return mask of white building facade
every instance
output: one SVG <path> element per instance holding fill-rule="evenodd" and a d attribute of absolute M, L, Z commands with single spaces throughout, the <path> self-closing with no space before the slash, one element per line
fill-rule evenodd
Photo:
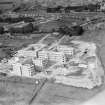
<path fill-rule="evenodd" d="M 57 48 L 58 51 L 64 52 L 64 54 L 71 55 L 73 55 L 73 52 L 74 48 L 72 47 L 67 46 L 63 45 L 58 45 Z"/>

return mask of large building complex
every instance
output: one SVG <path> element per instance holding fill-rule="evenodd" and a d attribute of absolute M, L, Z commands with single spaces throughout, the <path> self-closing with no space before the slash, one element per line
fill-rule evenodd
<path fill-rule="evenodd" d="M 53 48 L 49 50 L 49 47 L 44 47 L 47 46 L 42 43 L 33 44 L 17 52 L 17 54 L 12 58 L 8 60 L 7 59 L 7 64 L 11 67 L 10 72 L 10 74 L 19 76 L 23 76 L 27 77 L 32 78 L 36 77 L 36 74 L 43 78 L 43 76 L 47 78 L 53 78 L 57 80 L 55 82 L 78 87 L 82 87 L 90 89 L 96 86 L 100 86 L 101 85 L 103 80 L 102 79 L 104 75 L 103 71 L 104 72 L 98 57 L 96 53 L 96 46 L 94 43 L 90 43 L 81 41 L 77 41 L 75 40 L 70 42 L 73 44 L 69 45 L 65 45 L 56 44 Z M 48 74 L 48 71 L 50 71 L 50 74 Z M 40 73 L 44 74 L 42 75 L 42 77 Z"/>

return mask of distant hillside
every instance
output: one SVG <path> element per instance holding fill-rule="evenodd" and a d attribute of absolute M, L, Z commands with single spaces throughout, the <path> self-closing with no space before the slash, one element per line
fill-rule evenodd
<path fill-rule="evenodd" d="M 41 5 L 46 6 L 51 6 L 49 7 L 59 5 L 65 6 L 72 5 L 81 5 L 91 3 L 95 3 L 99 1 L 103 1 L 101 0 L 24 0 L 22 1 L 26 1 L 35 2 L 36 1 L 40 3 Z"/>
<path fill-rule="evenodd" d="M 60 5 L 66 6 L 69 5 L 81 5 L 89 3 L 95 3 L 99 0 L 38 0 L 38 2 L 39 2 L 43 5 L 51 6 Z"/>
<path fill-rule="evenodd" d="M 60 5 L 62 6 L 75 5 L 81 5 L 91 3 L 95 3 L 99 1 L 102 1 L 100 0 L 0 0 L 0 8 L 3 9 L 1 8 L 6 9 L 4 8 L 9 9 L 7 8 L 11 9 L 13 5 L 9 3 L 10 4 L 7 3 L 6 5 L 5 2 L 14 2 L 15 6 L 15 7 L 21 4 L 22 3 L 26 3 L 28 6 L 31 2 L 32 5 L 39 4 L 43 6 L 47 6 L 52 7 Z"/>

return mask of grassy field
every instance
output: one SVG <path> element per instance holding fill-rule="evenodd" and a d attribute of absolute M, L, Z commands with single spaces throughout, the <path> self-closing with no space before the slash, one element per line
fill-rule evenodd
<path fill-rule="evenodd" d="M 104 90 L 105 86 L 105 85 L 101 86 L 102 87 L 97 87 L 91 90 L 81 88 L 77 88 L 70 86 L 68 86 L 60 84 L 56 84 L 49 82 L 47 82 L 43 87 L 39 94 L 38 95 L 35 100 L 34 100 L 32 105 L 38 105 L 36 104 L 47 105 L 67 105 L 65 104 L 72 105 L 79 105 L 85 102 L 86 101 L 90 100 L 93 96 L 98 95 L 96 94 Z"/>
<path fill-rule="evenodd" d="M 38 90 L 39 88 L 40 90 L 40 88 L 45 81 L 44 79 L 42 80 L 38 80 L 38 84 L 35 84 L 37 80 L 35 79 L 26 78 L 14 77 L 9 77 L 7 78 L 0 78 L 0 105 L 28 105 L 30 100 L 31 100 L 32 96 L 36 94 L 37 94 Z"/>

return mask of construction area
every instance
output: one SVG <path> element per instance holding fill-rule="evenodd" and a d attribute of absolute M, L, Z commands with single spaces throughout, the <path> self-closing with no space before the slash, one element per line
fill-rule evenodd
<path fill-rule="evenodd" d="M 1 12 L 0 15 L 0 105 L 104 105 L 104 98 L 97 98 L 104 93 L 105 89 L 105 28 L 105 2 L 100 0 L 96 2 L 95 1 L 87 4 L 87 1 L 83 0 L 84 2 L 77 4 L 73 3 L 77 1 L 73 0 L 71 5 L 64 4 L 62 1 L 60 5 L 57 4 L 54 6 L 55 1 L 40 1 L 34 0 L 30 2 L 27 0 L 19 1 L 16 6 L 16 2 L 8 1 L 4 2 L 0 1 L 1 5 L 11 5 L 11 8 L 8 7 L 4 8 L 0 7 Z M 94 99 L 96 103 L 93 102 Z"/>

